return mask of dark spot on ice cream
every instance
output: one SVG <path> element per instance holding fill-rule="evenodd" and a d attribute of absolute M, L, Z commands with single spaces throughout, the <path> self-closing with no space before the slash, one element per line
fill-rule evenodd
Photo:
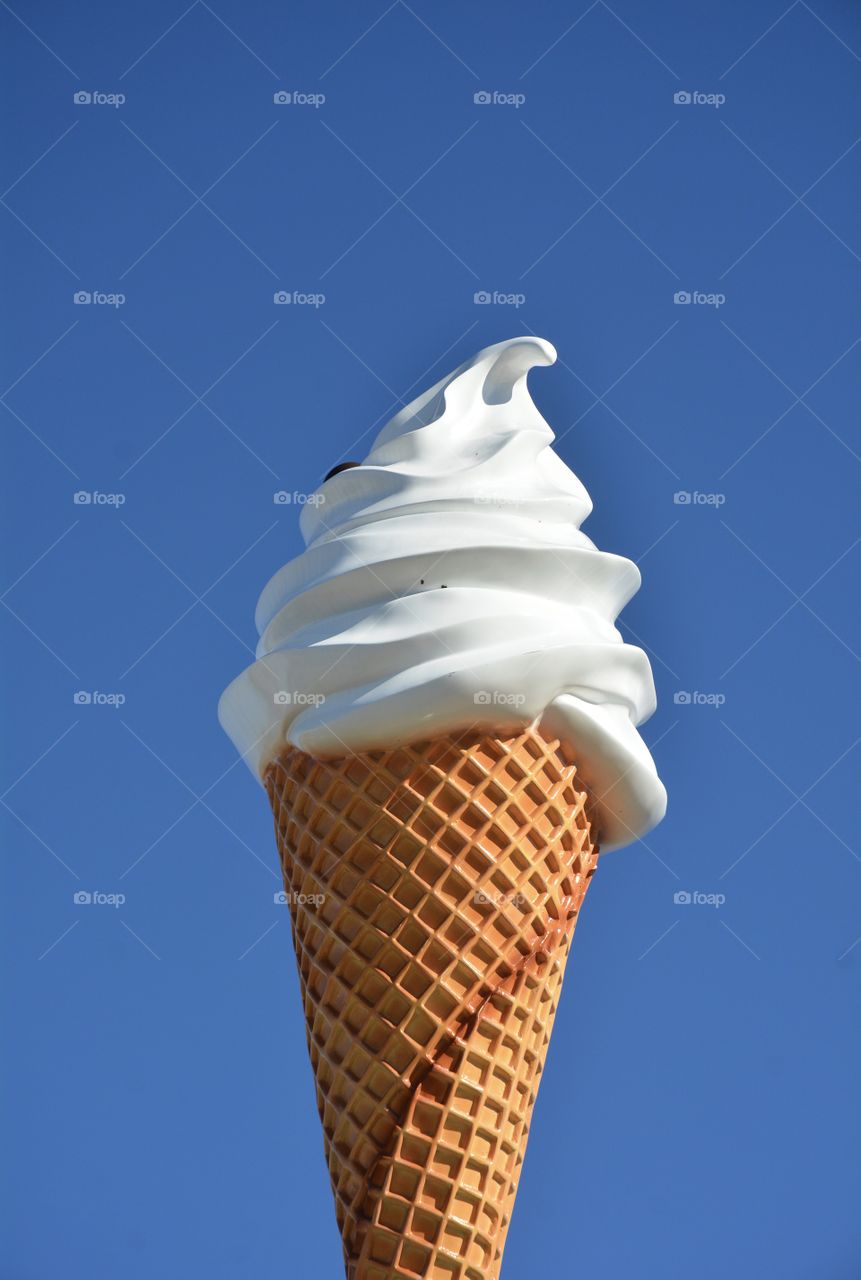
<path fill-rule="evenodd" d="M 352 461 L 347 461 L 337 465 L 330 470 L 326 475 L 323 482 L 324 483 L 341 472 L 348 469 L 360 466 L 360 463 Z"/>

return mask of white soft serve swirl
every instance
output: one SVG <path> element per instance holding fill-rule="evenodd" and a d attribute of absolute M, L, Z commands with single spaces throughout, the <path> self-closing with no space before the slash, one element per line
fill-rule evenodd
<path fill-rule="evenodd" d="M 660 821 L 666 806 L 666 794 L 636 726 L 654 711 L 656 694 L 645 652 L 624 642 L 613 621 L 641 583 L 638 569 L 624 558 L 598 551 L 579 527 L 591 510 L 590 498 L 577 478 L 550 448 L 554 436 L 529 397 L 525 378 L 530 366 L 553 364 L 556 351 L 544 340 L 521 337 L 487 348 L 397 414 L 381 431 L 363 464 L 329 479 L 302 512 L 301 527 L 308 548 L 271 578 L 257 604 L 258 660 L 226 688 L 219 706 L 220 721 L 258 777 L 287 741 L 318 759 L 412 742 L 477 726 L 502 732 L 533 724 L 562 741 L 594 795 L 602 850 L 628 843 Z"/>

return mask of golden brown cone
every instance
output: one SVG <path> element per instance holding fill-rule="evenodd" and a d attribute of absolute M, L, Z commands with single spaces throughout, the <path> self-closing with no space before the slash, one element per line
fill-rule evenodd
<path fill-rule="evenodd" d="M 311 1060 L 348 1280 L 496 1280 L 574 925 L 597 860 L 585 789 L 555 743 L 531 730 L 503 739 L 473 733 L 321 762 L 288 747 L 266 772 L 291 915 Z"/>

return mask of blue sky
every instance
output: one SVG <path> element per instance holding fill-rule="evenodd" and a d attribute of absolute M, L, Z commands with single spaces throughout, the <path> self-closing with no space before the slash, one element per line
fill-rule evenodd
<path fill-rule="evenodd" d="M 533 330 L 558 346 L 559 364 L 532 374 L 532 393 L 596 505 L 586 530 L 598 545 L 639 561 L 645 583 L 621 623 L 652 655 L 660 708 L 644 730 L 670 794 L 669 817 L 646 841 L 602 861 L 580 923 L 506 1255 L 505 1280 L 571 1273 L 604 1278 L 851 1280 L 861 1264 L 857 1207 L 861 862 L 857 845 L 859 476 L 861 19 L 849 0 L 759 4 L 507 3 L 277 4 L 272 0 L 22 5 L 0 9 L 6 54 L 3 225 L 6 271 L 2 417 L 6 483 L 2 629 L 7 734 L 0 820 L 9 857 L 4 930 L 12 1052 L 4 1089 L 10 1147 L 4 1277 L 337 1277 L 340 1263 L 290 945 L 267 804 L 215 721 L 219 691 L 251 659 L 255 597 L 272 572 L 300 549 L 297 503 L 273 504 L 273 492 L 311 492 L 331 464 L 361 454 L 386 416 L 483 345 Z"/>

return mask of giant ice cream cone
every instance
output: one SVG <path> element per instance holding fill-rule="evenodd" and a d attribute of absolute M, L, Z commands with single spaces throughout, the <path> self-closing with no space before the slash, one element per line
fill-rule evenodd
<path fill-rule="evenodd" d="M 388 1280 L 419 1275 L 449 1280 L 496 1280 L 574 925 L 596 861 L 585 792 L 554 743 L 529 730 L 508 740 L 467 733 L 406 747 L 321 762 L 288 748 L 267 770 L 299 970 L 309 1047 L 332 1187 L 349 1280 Z"/>
<path fill-rule="evenodd" d="M 258 605 L 259 659 L 226 690 L 220 706 L 222 722 L 270 794 L 292 923 L 318 1105 L 349 1280 L 496 1280 L 573 930 L 599 852 L 629 842 L 661 819 L 666 797 L 636 725 L 654 709 L 654 690 L 645 653 L 624 643 L 612 621 L 640 582 L 635 565 L 597 550 L 578 527 L 592 507 L 580 483 L 548 446 L 554 436 L 527 395 L 526 371 L 555 357 L 548 343 L 524 338 L 489 348 L 399 413 L 381 432 L 364 463 L 327 481 L 302 514 L 307 550 L 273 577 Z"/>

